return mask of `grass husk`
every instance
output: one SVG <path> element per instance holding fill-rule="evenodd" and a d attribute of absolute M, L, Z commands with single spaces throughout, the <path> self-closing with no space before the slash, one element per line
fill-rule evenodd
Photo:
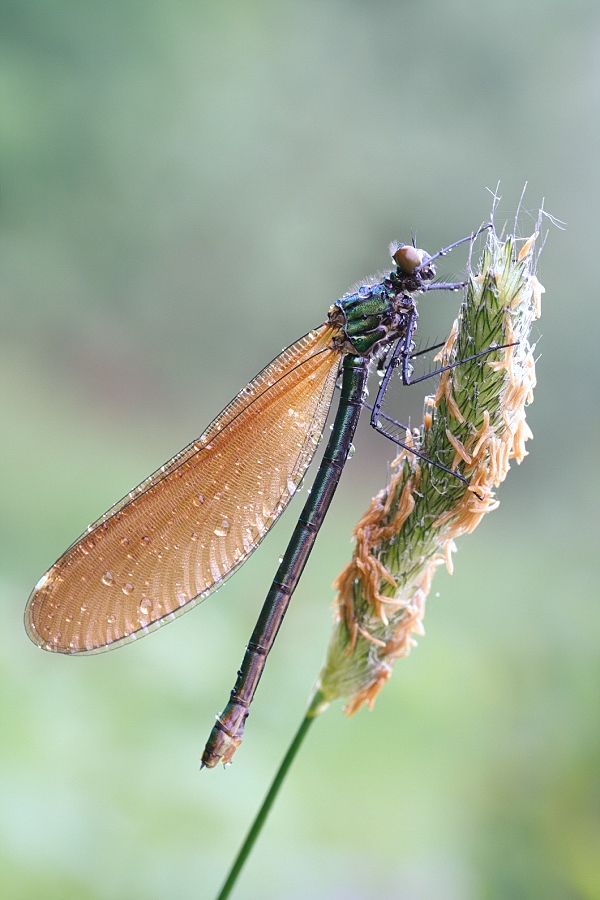
<path fill-rule="evenodd" d="M 406 435 L 418 451 L 465 476 L 469 484 L 403 450 L 393 463 L 391 481 L 374 499 L 354 530 L 355 545 L 352 559 L 336 580 L 335 622 L 326 660 L 310 706 L 322 708 L 337 698 L 349 698 L 344 711 L 350 716 L 366 703 L 370 706 L 391 674 L 394 661 L 407 655 L 423 630 L 425 603 L 436 568 L 444 562 L 450 572 L 456 537 L 473 531 L 485 515 L 498 507 L 495 490 L 506 477 L 513 459 L 519 464 L 526 455 L 525 442 L 533 436 L 526 422 L 526 407 L 533 399 L 535 364 L 529 337 L 533 321 L 539 317 L 542 288 L 535 274 L 537 233 L 523 243 L 511 236 L 502 241 L 491 228 L 477 272 L 470 276 L 460 313 L 439 356 L 440 367 L 457 362 L 495 345 L 510 345 L 442 372 L 436 395 L 426 398 L 421 431 Z"/>

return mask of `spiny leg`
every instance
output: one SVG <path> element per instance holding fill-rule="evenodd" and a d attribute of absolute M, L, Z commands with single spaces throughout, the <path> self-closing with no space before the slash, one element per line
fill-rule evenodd
<path fill-rule="evenodd" d="M 380 419 L 383 419 L 401 430 L 408 431 L 408 427 L 398 422 L 381 411 L 381 407 L 394 370 L 402 360 L 401 369 L 402 382 L 407 387 L 424 381 L 465 363 L 484 356 L 492 352 L 514 346 L 519 342 L 503 345 L 492 345 L 484 350 L 477 353 L 441 367 L 431 372 L 417 378 L 411 378 L 409 366 L 410 360 L 424 353 L 444 345 L 435 345 L 427 350 L 416 354 L 407 353 L 407 340 L 410 336 L 408 330 L 406 336 L 399 340 L 387 366 L 373 406 L 363 403 L 371 411 L 370 424 L 376 431 L 407 451 L 445 472 L 451 474 L 466 485 L 470 482 L 459 473 L 428 457 L 397 437 L 381 425 Z"/>
<path fill-rule="evenodd" d="M 429 256 L 424 259 L 422 264 L 417 269 L 423 268 L 435 260 L 446 255 L 458 246 L 468 242 L 474 242 L 477 237 L 484 232 L 493 228 L 493 223 L 490 222 L 482 226 L 475 232 L 443 248 L 432 256 Z"/>

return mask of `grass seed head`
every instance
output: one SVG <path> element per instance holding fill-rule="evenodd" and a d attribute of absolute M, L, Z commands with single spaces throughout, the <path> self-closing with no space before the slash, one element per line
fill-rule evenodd
<path fill-rule="evenodd" d="M 527 454 L 525 444 L 533 436 L 526 422 L 526 406 L 532 402 L 535 383 L 535 363 L 529 339 L 532 324 L 539 316 L 543 288 L 535 276 L 537 232 L 524 242 L 510 236 L 503 240 L 491 229 L 476 273 L 469 276 L 464 304 L 438 359 L 441 366 L 467 358 L 494 345 L 514 344 L 442 372 L 435 397 L 426 397 L 421 431 L 407 437 L 421 453 L 462 474 L 469 485 L 403 450 L 393 463 L 391 481 L 373 500 L 353 532 L 355 546 L 352 559 L 336 580 L 335 621 L 325 664 L 317 683 L 311 709 L 315 715 L 337 698 L 349 698 L 344 711 L 350 716 L 366 703 L 370 707 L 391 673 L 395 660 L 408 654 L 423 631 L 425 604 L 436 568 L 444 563 L 451 573 L 455 538 L 473 531 L 485 515 L 499 506 L 494 491 L 505 478 L 513 458 L 519 464 Z"/>

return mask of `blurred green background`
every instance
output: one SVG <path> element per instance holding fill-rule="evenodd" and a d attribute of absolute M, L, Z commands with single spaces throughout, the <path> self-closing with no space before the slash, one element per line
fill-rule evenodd
<path fill-rule="evenodd" d="M 157 634 L 117 653 L 72 659 L 41 653 L 25 638 L 21 614 L 31 586 L 85 526 L 199 432 L 245 382 L 283 347 L 323 320 L 329 305 L 359 278 L 387 267 L 389 240 L 417 240 L 431 251 L 468 233 L 489 217 L 492 190 L 501 182 L 497 222 L 512 221 L 524 182 L 530 182 L 524 203 L 534 218 L 541 201 L 569 227 L 550 230 L 539 273 L 545 287 L 531 455 L 500 489 L 501 508 L 460 544 L 454 577 L 438 573 L 426 616 L 427 636 L 395 672 L 372 712 L 347 720 L 336 705 L 315 725 L 239 885 L 239 898 L 600 898 L 600 614 L 598 606 L 598 205 L 600 138 L 600 9 L 596 2 L 391 2 L 260 2 L 4 0 L 0 11 L 1 273 L 0 764 L 0 893 L 7 898 L 212 898 L 303 713 L 329 637 L 333 579 L 350 554 L 350 529 L 385 478 L 394 451 L 362 425 L 353 459 L 274 650 L 233 768 L 198 773 L 198 759 L 214 717 L 224 705 L 260 604 L 303 499 L 302 495 L 242 572 L 202 607 Z M 459 298 L 439 295 L 424 310 L 421 338 L 443 338 Z M 460 278 L 464 257 L 446 262 L 446 275 Z M 534 230 L 525 210 L 521 232 Z"/>

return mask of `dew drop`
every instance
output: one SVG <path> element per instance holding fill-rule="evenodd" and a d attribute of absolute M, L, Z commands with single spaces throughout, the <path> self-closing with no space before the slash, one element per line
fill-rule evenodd
<path fill-rule="evenodd" d="M 88 608 L 86 603 L 83 603 L 80 607 L 80 611 L 83 613 L 87 611 L 87 607 Z"/>
<path fill-rule="evenodd" d="M 116 617 L 113 615 L 109 615 L 107 618 L 107 623 L 110 624 L 114 624 L 116 620 Z"/>
<path fill-rule="evenodd" d="M 139 605 L 139 613 L 145 616 L 149 614 L 152 607 L 152 601 L 148 598 L 143 598 Z"/>
<path fill-rule="evenodd" d="M 214 529 L 214 535 L 221 537 L 225 537 L 228 533 L 230 528 L 230 524 L 227 519 L 223 519 L 219 526 Z"/>
<path fill-rule="evenodd" d="M 198 533 L 194 531 L 194 532 L 191 533 L 190 538 L 193 542 L 197 541 L 198 537 L 199 537 Z"/>
<path fill-rule="evenodd" d="M 143 543 L 148 543 L 150 542 L 150 538 L 148 535 L 144 535 L 141 539 Z"/>
<path fill-rule="evenodd" d="M 108 586 L 112 585 L 114 580 L 112 575 L 110 571 L 106 571 L 102 577 L 101 580 L 104 585 Z"/>
<path fill-rule="evenodd" d="M 130 544 L 130 539 L 127 537 L 125 537 L 120 540 L 121 545 L 126 546 Z"/>
<path fill-rule="evenodd" d="M 122 586 L 122 592 L 126 595 L 130 595 L 134 590 L 134 586 L 133 584 L 129 582 Z"/>
<path fill-rule="evenodd" d="M 356 450 L 355 451 L 355 446 L 351 443 L 348 451 L 347 458 L 349 460 L 353 458 L 355 454 Z"/>
<path fill-rule="evenodd" d="M 74 617 L 72 616 L 74 615 L 70 614 L 65 617 L 65 621 L 68 623 L 72 622 Z"/>

